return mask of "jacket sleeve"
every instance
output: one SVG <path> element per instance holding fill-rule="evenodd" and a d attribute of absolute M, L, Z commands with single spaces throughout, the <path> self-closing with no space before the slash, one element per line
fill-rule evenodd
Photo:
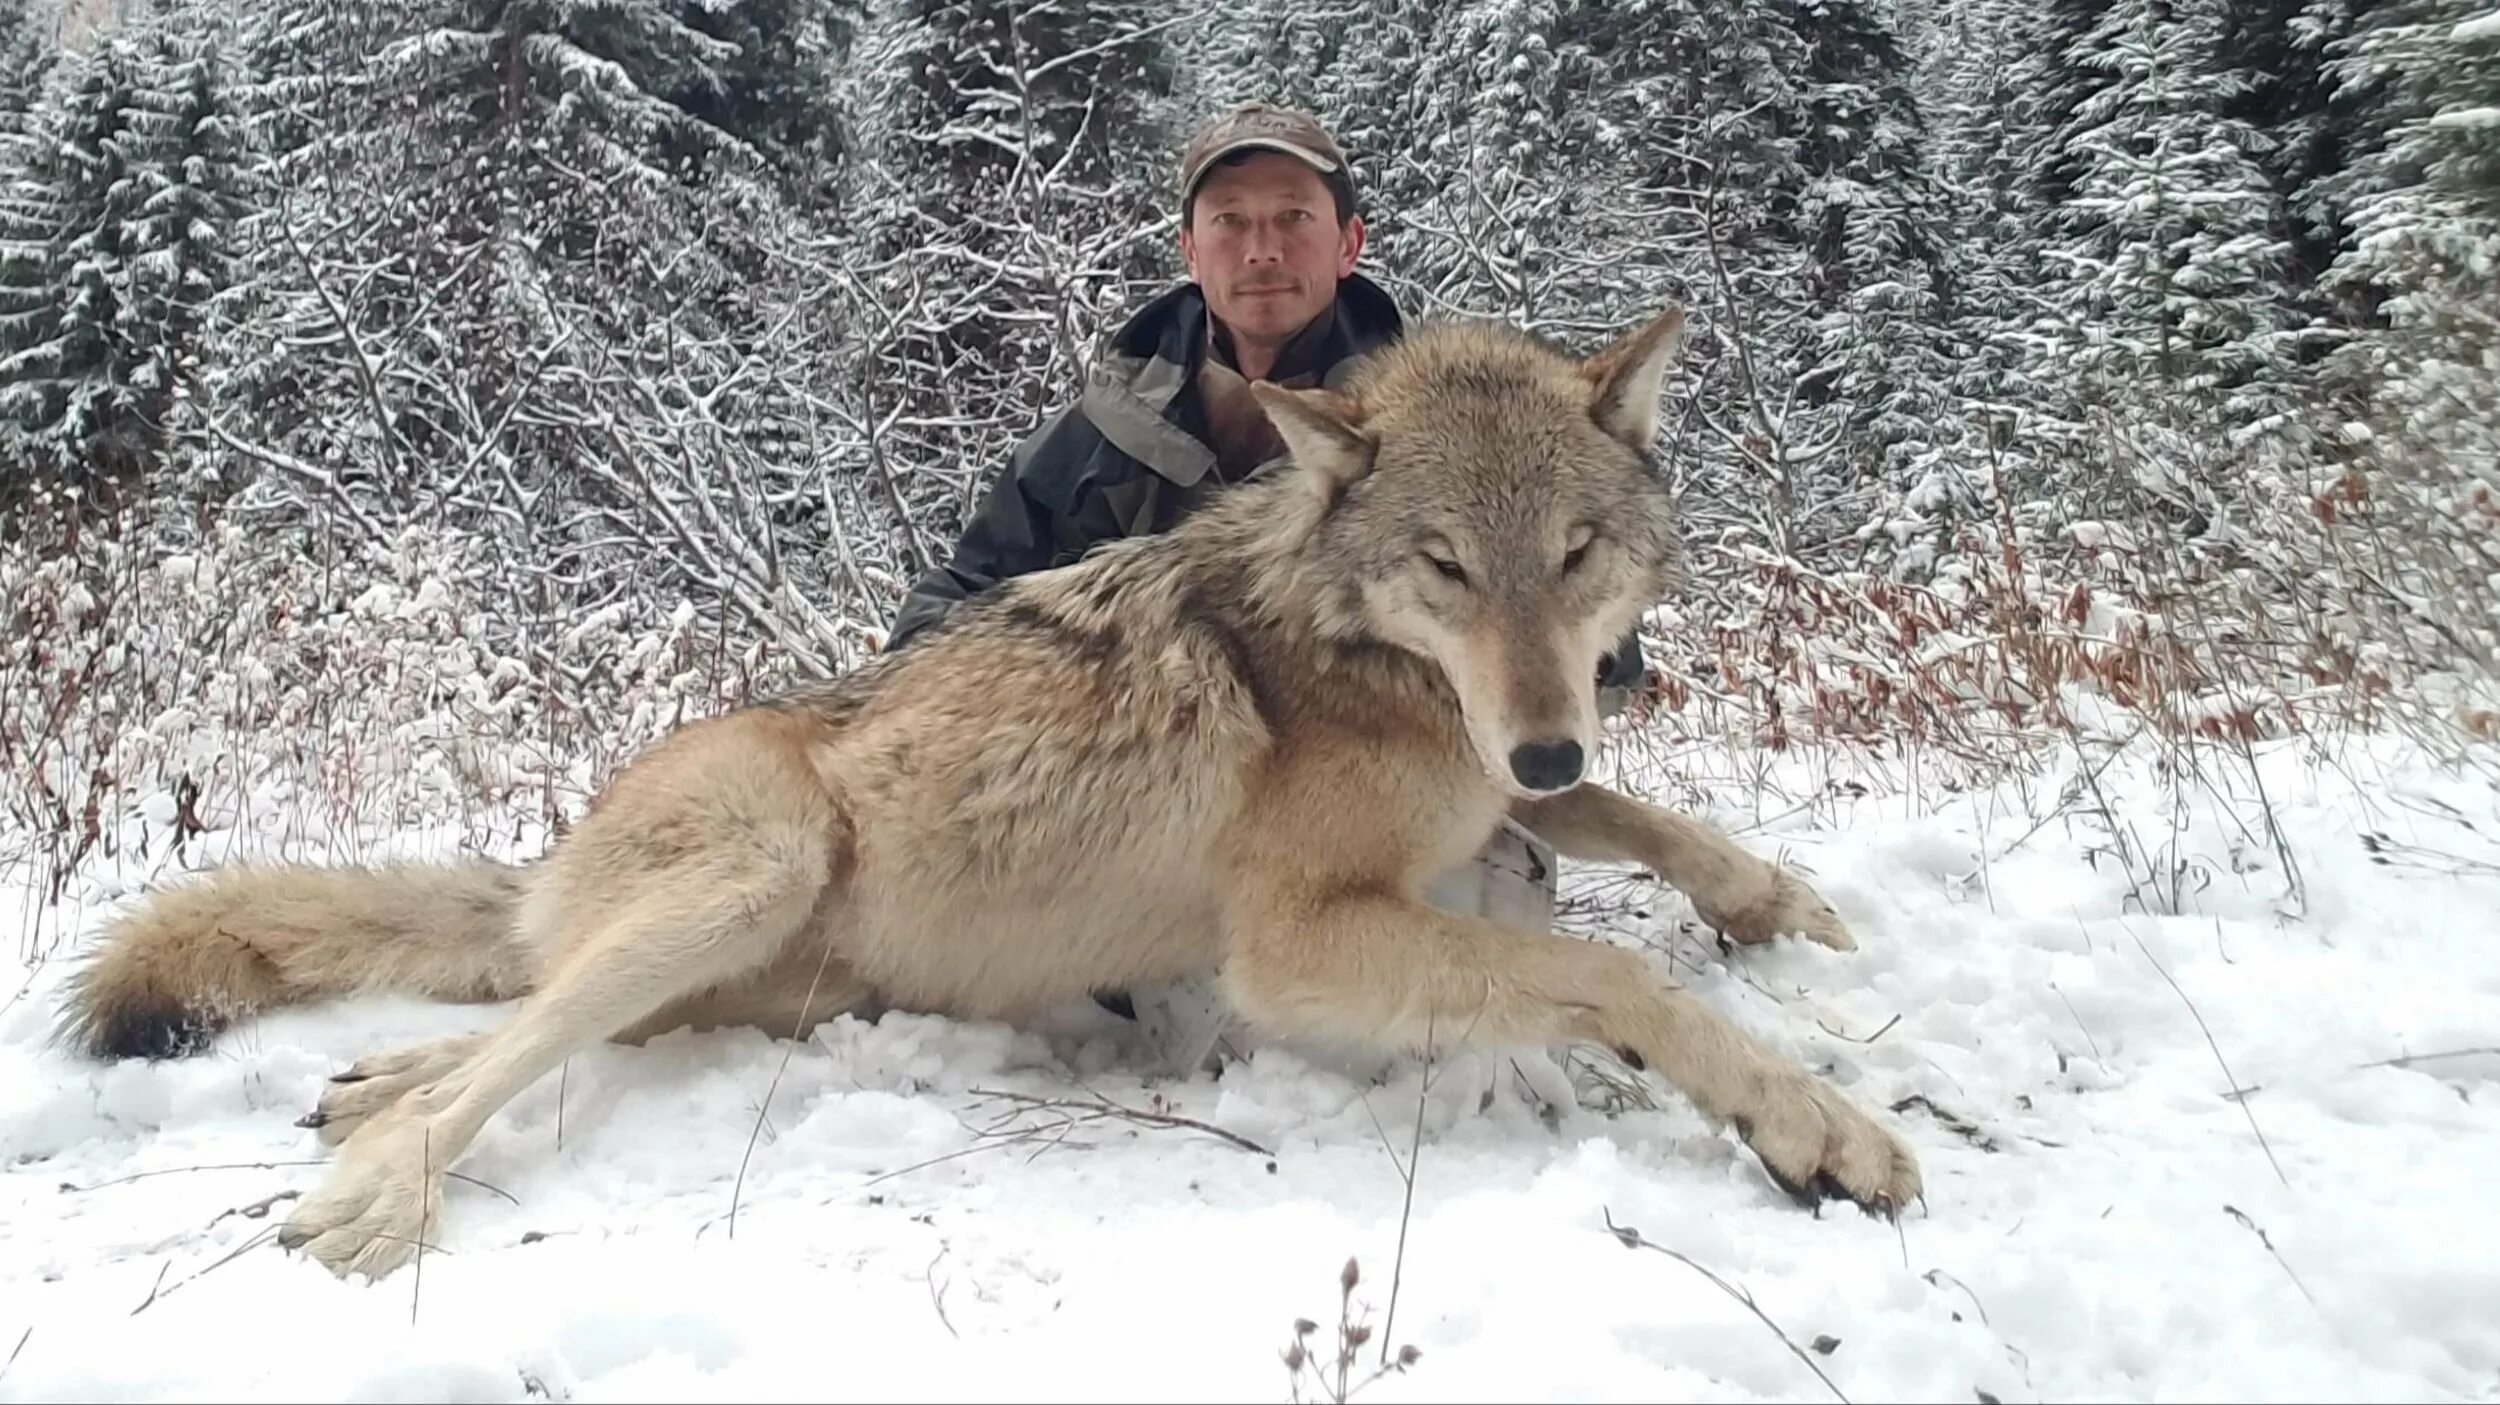
<path fill-rule="evenodd" d="M 1065 413 L 1038 429 L 1014 452 L 956 541 L 949 559 L 914 581 L 899 609 L 884 649 L 889 653 L 946 616 L 955 605 L 1011 577 L 1048 567 L 1062 548 L 1066 525 L 1036 492 L 1035 466 L 1064 445 L 1056 442 L 1068 433 Z"/>

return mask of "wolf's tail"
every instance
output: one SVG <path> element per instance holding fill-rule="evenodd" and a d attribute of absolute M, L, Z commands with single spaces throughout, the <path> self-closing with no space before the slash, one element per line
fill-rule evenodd
<path fill-rule="evenodd" d="M 348 867 L 238 865 L 150 893 L 108 929 L 95 953 L 71 981 L 61 1037 L 93 1056 L 107 1059 L 180 1057 L 201 1051 L 229 1025 L 261 1011 L 327 996 L 390 992 L 459 1001 L 494 1001 L 526 994 L 537 963 L 514 933 L 522 871 L 497 862 L 473 860 L 454 863 Z"/>

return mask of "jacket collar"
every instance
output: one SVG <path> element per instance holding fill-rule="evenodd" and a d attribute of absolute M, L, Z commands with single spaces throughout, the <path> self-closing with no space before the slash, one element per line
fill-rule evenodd
<path fill-rule="evenodd" d="M 1180 283 L 1149 302 L 1112 337 L 1105 354 L 1089 369 L 1081 403 L 1083 414 L 1112 445 L 1179 487 L 1192 487 L 1215 468 L 1215 456 L 1209 447 L 1174 422 L 1175 404 L 1196 375 L 1210 344 L 1206 306 L 1200 286 L 1191 281 Z M 1290 346 L 1281 364 L 1293 375 L 1319 371 L 1321 384 L 1340 389 L 1361 357 L 1403 334 L 1403 321 L 1390 296 L 1368 277 L 1357 273 L 1341 281 L 1333 311 Z"/>
<path fill-rule="evenodd" d="M 1268 378 L 1280 384 L 1319 384 L 1324 375 L 1345 359 L 1337 329 L 1339 317 L 1337 303 L 1333 302 L 1281 349 Z M 1208 339 L 1204 354 L 1226 369 L 1240 372 L 1231 328 L 1209 316 L 1203 319 Z"/>

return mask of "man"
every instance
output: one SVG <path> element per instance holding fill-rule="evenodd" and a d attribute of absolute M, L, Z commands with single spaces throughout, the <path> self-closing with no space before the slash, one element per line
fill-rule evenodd
<path fill-rule="evenodd" d="M 1009 576 L 1075 560 L 1101 540 L 1164 531 L 1214 490 L 1250 475 L 1279 445 L 1247 385 L 1262 376 L 1290 386 L 1341 385 L 1361 355 L 1401 335 L 1403 323 L 1391 298 L 1355 268 L 1366 238 L 1343 155 L 1331 137 L 1307 116 L 1254 102 L 1218 118 L 1194 135 L 1182 159 L 1180 248 L 1191 278 L 1152 300 L 1118 331 L 1088 374 L 1081 399 L 1052 416 L 1020 445 L 963 533 L 949 562 L 916 582 L 898 615 L 888 647 L 899 647 L 958 602 Z"/>
<path fill-rule="evenodd" d="M 953 605 L 1011 576 L 1073 561 L 1105 539 L 1164 531 L 1214 492 L 1250 476 L 1283 451 L 1281 441 L 1248 388 L 1252 381 L 1339 388 L 1364 354 L 1400 336 L 1404 322 L 1389 295 L 1355 269 L 1367 239 L 1345 154 L 1320 124 L 1305 113 L 1252 101 L 1201 126 L 1184 149 L 1179 171 L 1180 249 L 1190 278 L 1152 300 L 1116 333 L 1088 376 L 1079 402 L 1054 414 L 1017 448 L 958 541 L 950 560 L 913 584 L 886 645 L 893 650 L 940 621 Z M 1434 883 L 1429 896 L 1449 907 L 1540 930 L 1551 926 L 1554 865 L 1550 848 L 1507 825 L 1473 864 Z M 1636 635 L 1601 665 L 1602 697 L 1620 698 L 1643 674 Z M 1106 994 L 1102 1002 L 1126 1013 L 1126 1000 Z"/>

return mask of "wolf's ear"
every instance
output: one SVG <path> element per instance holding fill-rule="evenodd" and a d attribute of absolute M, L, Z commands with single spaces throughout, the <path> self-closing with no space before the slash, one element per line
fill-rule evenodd
<path fill-rule="evenodd" d="M 1377 443 L 1360 428 L 1367 414 L 1359 401 L 1326 387 L 1294 391 L 1263 380 L 1252 383 L 1252 391 L 1283 438 L 1295 464 L 1319 475 L 1332 489 L 1344 487 L 1369 473 Z"/>
<path fill-rule="evenodd" d="M 1581 373 L 1594 387 L 1592 411 L 1601 429 L 1644 455 L 1651 449 L 1659 419 L 1659 399 L 1667 371 L 1680 349 L 1685 316 L 1680 309 L 1671 309 L 1625 335 L 1581 364 Z"/>

